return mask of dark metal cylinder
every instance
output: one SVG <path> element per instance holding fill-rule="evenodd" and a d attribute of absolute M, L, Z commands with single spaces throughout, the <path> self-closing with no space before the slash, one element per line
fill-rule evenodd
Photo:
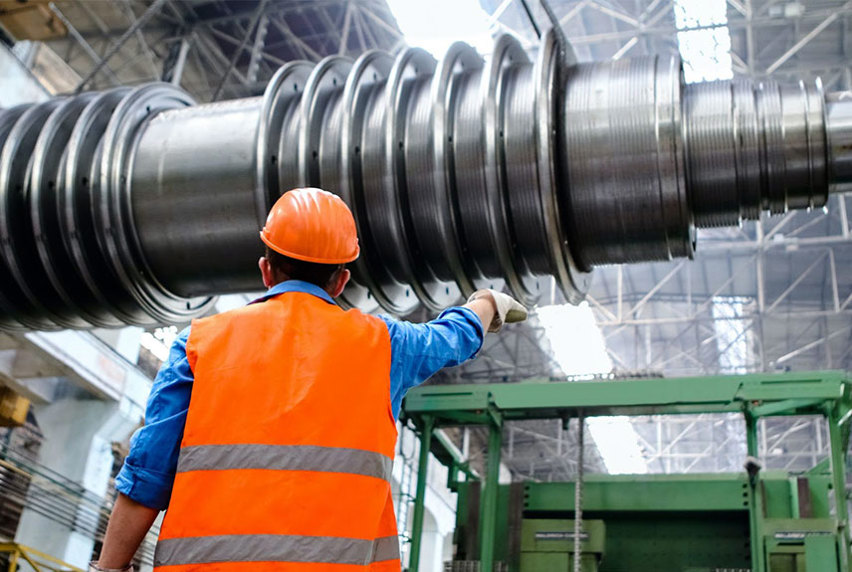
<path fill-rule="evenodd" d="M 547 33 L 533 62 L 512 37 L 501 37 L 487 62 L 467 45 L 457 43 L 437 62 L 423 50 L 406 49 L 395 56 L 370 51 L 354 62 L 334 55 L 317 64 L 295 61 L 279 69 L 262 97 L 196 106 L 184 92 L 163 83 L 88 94 L 0 112 L 0 329 L 37 329 L 183 322 L 210 309 L 215 294 L 259 289 L 255 263 L 263 248 L 257 234 L 274 199 L 296 186 L 320 186 L 340 195 L 353 209 L 363 255 L 351 265 L 354 279 L 343 295 L 343 304 L 404 315 L 421 304 L 438 311 L 479 287 L 507 288 L 527 304 L 535 304 L 544 280 L 553 276 L 568 301 L 582 300 L 595 265 L 692 256 L 696 226 L 732 225 L 762 213 L 825 205 L 828 192 L 852 184 L 852 103 L 843 95 L 825 97 L 819 84 L 782 87 L 774 83 L 722 82 L 685 86 L 676 57 L 655 57 L 580 65 L 568 60 L 560 71 L 554 35 Z"/>
<path fill-rule="evenodd" d="M 826 96 L 826 110 L 827 134 L 829 153 L 829 177 L 834 191 L 841 192 L 852 190 L 852 92 L 840 92 Z"/>
<path fill-rule="evenodd" d="M 257 185 L 256 146 L 260 120 L 261 98 L 253 98 L 166 111 L 152 118 L 138 142 L 131 172 L 132 188 L 131 196 L 136 236 L 151 275 L 158 278 L 164 288 L 180 296 L 190 297 L 212 293 L 242 292 L 260 288 L 257 270 L 257 259 L 262 253 L 258 240 L 258 222 L 255 191 Z"/>

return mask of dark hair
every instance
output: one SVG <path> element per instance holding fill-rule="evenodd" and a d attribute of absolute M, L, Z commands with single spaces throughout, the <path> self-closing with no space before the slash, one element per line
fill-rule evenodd
<path fill-rule="evenodd" d="M 314 284 L 324 289 L 329 286 L 336 273 L 345 268 L 345 264 L 324 264 L 308 262 L 285 256 L 267 247 L 265 252 L 265 256 L 269 262 L 274 272 L 285 275 L 289 279 L 300 280 Z"/>

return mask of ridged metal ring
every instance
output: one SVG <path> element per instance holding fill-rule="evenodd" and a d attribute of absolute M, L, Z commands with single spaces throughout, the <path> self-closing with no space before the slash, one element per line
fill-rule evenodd
<path fill-rule="evenodd" d="M 411 203 L 407 159 L 419 150 L 409 141 L 410 135 L 406 128 L 406 116 L 410 121 L 414 115 L 409 111 L 417 105 L 414 95 L 420 95 L 428 106 L 429 84 L 433 77 L 437 62 L 426 52 L 416 48 L 405 50 L 397 59 L 395 66 L 390 73 L 384 96 L 388 111 L 385 121 L 384 169 L 385 175 L 382 187 L 385 191 L 384 201 L 390 212 L 389 219 L 399 238 L 394 245 L 400 265 L 402 282 L 410 285 L 417 297 L 432 311 L 440 311 L 454 300 L 447 284 L 436 280 L 422 263 L 422 256 L 410 207 Z M 420 84 L 419 92 L 411 94 L 416 85 Z"/>
<path fill-rule="evenodd" d="M 400 219 L 395 192 L 398 174 L 395 170 L 396 154 L 405 146 L 398 133 L 397 107 L 408 103 L 408 93 L 402 94 L 403 82 L 419 75 L 434 66 L 434 61 L 425 51 L 409 48 L 397 56 L 380 91 L 371 92 L 370 103 L 365 110 L 365 122 L 362 129 L 360 166 L 363 184 L 360 197 L 362 213 L 370 228 L 364 237 L 364 256 L 374 279 L 375 289 L 371 289 L 379 305 L 389 312 L 401 315 L 408 314 L 418 306 L 413 284 L 415 280 L 406 251 L 409 238 L 403 234 L 407 230 Z"/>
<path fill-rule="evenodd" d="M 813 89 L 806 89 L 808 122 L 808 143 L 810 166 L 810 181 L 811 195 L 810 208 L 817 208 L 822 207 L 827 203 L 829 194 L 828 171 L 829 160 L 828 155 L 829 150 L 827 128 L 827 114 L 825 102 L 825 95 L 822 81 L 818 76 L 813 85 Z"/>
<path fill-rule="evenodd" d="M 255 196 L 259 228 L 263 227 L 272 204 L 282 190 L 278 171 L 280 158 L 278 148 L 284 126 L 289 124 L 288 113 L 292 113 L 301 97 L 302 91 L 313 68 L 313 64 L 303 61 L 295 61 L 282 66 L 272 77 L 265 90 L 261 110 L 257 149 L 257 188 Z"/>
<path fill-rule="evenodd" d="M 783 154 L 778 150 L 782 149 L 784 136 L 780 119 L 782 109 L 780 89 L 777 83 L 770 81 L 760 82 L 756 95 L 758 106 L 759 123 L 763 132 L 764 146 L 762 170 L 765 174 L 763 178 L 764 198 L 762 208 L 773 214 L 783 213 L 786 209 L 785 190 L 785 166 Z"/>
<path fill-rule="evenodd" d="M 37 326 L 35 322 L 17 320 L 16 297 L 13 292 L 8 295 L 4 292 L 4 288 L 0 284 L 0 327 L 8 331 L 25 331 Z M 8 137 L 21 115 L 31 107 L 28 103 L 10 108 L 0 110 L 0 155 L 8 138 Z M 0 269 L 5 266 L 0 259 Z M 0 199 L 4 192 L 0 187 Z"/>
<path fill-rule="evenodd" d="M 437 66 L 430 95 L 432 103 L 433 157 L 434 168 L 432 179 L 435 209 L 432 219 L 436 233 L 435 240 L 441 244 L 444 257 L 453 278 L 461 293 L 466 297 L 476 290 L 474 280 L 467 274 L 464 263 L 466 248 L 463 242 L 463 234 L 459 229 L 461 216 L 459 212 L 456 183 L 452 174 L 454 170 L 453 121 L 454 115 L 451 111 L 455 106 L 459 90 L 452 88 L 463 74 L 483 69 L 483 61 L 473 47 L 461 42 L 455 42 L 448 50 Z"/>
<path fill-rule="evenodd" d="M 41 266 L 41 276 L 32 274 L 28 277 L 40 299 L 63 319 L 57 322 L 68 328 L 104 327 L 112 324 L 110 320 L 102 321 L 96 313 L 91 312 L 85 303 L 77 303 L 77 299 L 86 299 L 77 291 L 74 276 L 76 272 L 70 259 L 65 255 L 62 236 L 59 226 L 57 183 L 69 138 L 81 112 L 98 94 L 85 93 L 66 100 L 52 113 L 42 128 L 33 152 L 32 170 L 27 189 L 28 217 L 31 224 L 35 246 Z"/>
<path fill-rule="evenodd" d="M 115 109 L 123 98 L 129 93 L 130 88 L 117 88 L 99 94 L 81 113 L 70 137 L 62 172 L 57 181 L 57 202 L 59 229 L 63 238 L 62 243 L 76 271 L 68 280 L 79 278 L 80 286 L 78 303 L 83 304 L 93 312 L 98 312 L 102 322 L 120 324 L 135 323 L 138 319 L 139 309 L 129 294 L 125 292 L 117 278 L 110 272 L 106 259 L 97 241 L 92 189 L 97 183 L 97 158 L 100 153 L 100 142 Z"/>
<path fill-rule="evenodd" d="M 319 145 L 324 125 L 323 116 L 326 109 L 322 99 L 329 97 L 331 92 L 344 86 L 352 64 L 351 59 L 338 56 L 329 56 L 317 63 L 307 82 L 301 100 L 299 111 L 298 163 L 297 168 L 299 185 L 310 186 L 319 186 Z"/>
<path fill-rule="evenodd" d="M 21 114 L 8 134 L 0 156 L 0 259 L 5 267 L 8 278 L 0 282 L 0 290 L 13 305 L 12 316 L 25 325 L 35 325 L 43 329 L 55 329 L 64 325 L 63 317 L 52 310 L 53 305 L 39 297 L 32 282 L 28 278 L 38 263 L 37 256 L 27 213 L 27 195 L 32 153 L 41 130 L 51 113 L 61 104 L 63 100 L 52 100 L 30 107 Z"/>
<path fill-rule="evenodd" d="M 690 213 L 687 203 L 686 180 L 684 169 L 684 147 L 681 111 L 682 107 L 681 96 L 681 67 L 677 58 L 660 56 L 655 61 L 655 103 L 657 111 L 657 160 L 661 213 L 664 223 L 667 246 L 669 257 L 693 257 L 695 243 L 695 236 Z"/>
<path fill-rule="evenodd" d="M 562 293 L 570 303 L 579 304 L 584 298 L 591 284 L 592 273 L 584 271 L 576 264 L 573 252 L 575 245 L 569 244 L 567 229 L 570 223 L 562 217 L 561 212 L 569 213 L 570 204 L 566 200 L 561 206 L 559 199 L 570 191 L 564 163 L 560 168 L 557 158 L 565 145 L 562 135 L 568 127 L 562 113 L 563 86 L 557 85 L 558 45 L 554 30 L 550 29 L 543 38 L 534 69 L 535 95 L 536 154 L 538 159 L 538 190 L 541 203 L 544 226 L 553 273 Z M 572 49 L 566 56 L 568 60 L 562 64 L 566 67 L 576 65 L 576 57 Z"/>
<path fill-rule="evenodd" d="M 357 231 L 363 246 L 366 229 L 365 217 L 362 209 L 358 207 L 362 193 L 361 166 L 361 142 L 363 122 L 368 88 L 374 88 L 387 78 L 393 63 L 392 58 L 384 52 L 373 50 L 362 54 L 353 65 L 344 87 L 342 99 L 340 104 L 343 115 L 340 136 L 340 178 L 336 191 L 351 208 L 356 224 Z M 376 310 L 378 303 L 371 293 L 378 290 L 372 279 L 363 251 L 357 260 L 349 265 L 353 274 L 352 283 L 346 289 L 343 296 L 346 303 L 353 307 L 361 307 L 368 311 Z"/>
<path fill-rule="evenodd" d="M 113 271 L 147 315 L 139 324 L 164 323 L 179 323 L 210 308 L 215 300 L 209 297 L 188 299 L 177 296 L 166 290 L 151 271 L 144 258 L 133 220 L 131 197 L 131 176 L 134 150 L 144 125 L 158 112 L 194 104 L 193 100 L 183 91 L 169 84 L 150 84 L 135 89 L 125 97 L 116 109 L 103 137 L 100 161 L 100 183 L 96 197 L 96 217 L 101 225 L 98 235 L 100 245 L 107 255 Z"/>
<path fill-rule="evenodd" d="M 504 133 L 504 115 L 505 95 L 504 76 L 509 68 L 528 62 L 527 56 L 517 39 L 509 35 L 503 35 L 498 40 L 491 59 L 487 64 L 483 77 L 483 92 L 486 96 L 482 114 L 484 141 L 483 168 L 491 239 L 502 273 L 511 291 L 524 305 L 533 305 L 537 300 L 540 288 L 535 277 L 531 275 L 524 276 L 516 264 L 514 233 L 509 218 L 505 174 L 500 167 L 505 164 Z"/>
<path fill-rule="evenodd" d="M 736 131 L 733 138 L 733 145 L 736 151 L 736 185 L 738 189 L 739 211 L 741 217 L 748 219 L 757 219 L 760 214 L 761 193 L 760 172 L 760 138 L 756 100 L 753 88 L 744 82 L 734 82 L 732 86 L 732 102 L 734 122 Z"/>

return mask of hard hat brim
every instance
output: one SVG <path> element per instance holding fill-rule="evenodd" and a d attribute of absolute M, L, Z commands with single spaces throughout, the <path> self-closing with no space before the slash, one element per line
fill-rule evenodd
<path fill-rule="evenodd" d="M 291 252 L 275 244 L 265 236 L 262 230 L 259 234 L 261 239 L 266 246 L 278 253 L 291 258 L 307 262 L 332 265 L 339 264 L 345 264 L 353 261 L 357 259 L 360 253 L 360 247 L 356 246 L 356 250 L 353 254 L 340 258 L 327 258 L 306 256 L 302 254 Z"/>

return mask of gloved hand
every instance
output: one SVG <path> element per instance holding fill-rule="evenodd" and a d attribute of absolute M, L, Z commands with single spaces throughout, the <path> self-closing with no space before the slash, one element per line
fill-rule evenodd
<path fill-rule="evenodd" d="M 496 291 L 491 289 L 483 289 L 475 292 L 471 295 L 467 301 L 469 303 L 475 300 L 482 299 L 490 300 L 494 304 L 495 310 L 495 316 L 491 323 L 487 327 L 487 332 L 499 332 L 504 323 L 511 323 L 524 321 L 527 317 L 528 313 L 525 307 L 508 295 Z"/>
<path fill-rule="evenodd" d="M 103 568 L 99 566 L 97 562 L 93 561 L 89 563 L 88 572 L 134 572 L 134 568 L 131 563 L 122 568 Z"/>

